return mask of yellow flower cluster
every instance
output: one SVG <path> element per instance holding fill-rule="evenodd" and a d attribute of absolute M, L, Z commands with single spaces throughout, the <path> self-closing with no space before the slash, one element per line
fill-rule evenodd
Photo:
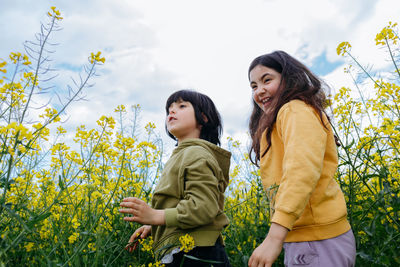
<path fill-rule="evenodd" d="M 226 192 L 225 207 L 225 212 L 228 216 L 230 220 L 230 224 L 225 230 L 225 234 L 227 242 L 226 247 L 228 254 L 235 258 L 239 258 L 245 255 L 250 255 L 259 243 L 256 243 L 260 236 L 265 236 L 268 230 L 269 214 L 269 202 L 261 184 L 259 169 L 252 165 L 249 159 L 248 153 L 243 152 L 239 142 L 232 138 L 228 138 L 228 147 L 234 156 L 232 158 L 232 166 L 230 174 L 230 183 Z M 240 261 L 235 263 L 239 265 Z"/>
<path fill-rule="evenodd" d="M 156 128 L 154 123 L 150 122 L 145 126 L 145 128 L 148 134 L 150 134 L 152 130 L 154 130 Z"/>
<path fill-rule="evenodd" d="M 139 239 L 139 242 L 142 246 L 141 250 L 145 252 L 149 252 L 153 254 L 152 247 L 154 242 L 151 236 L 149 238 L 145 239 Z"/>
<path fill-rule="evenodd" d="M 25 96 L 24 92 L 25 86 L 19 82 L 15 82 L 13 83 L 6 83 L 1 87 L 0 88 L 0 99 L 2 102 L 2 106 L 5 105 L 3 104 L 11 106 L 13 108 L 19 108 L 23 106 L 26 102 Z"/>
<path fill-rule="evenodd" d="M 12 62 L 12 63 L 16 64 L 17 62 L 22 61 L 22 64 L 25 65 L 29 65 L 32 63 L 29 60 L 28 56 L 25 54 L 22 55 L 20 52 L 15 52 L 17 53 L 12 52 L 9 57 Z"/>
<path fill-rule="evenodd" d="M 55 123 L 60 122 L 57 109 L 48 107 L 38 117 L 45 120 L 31 125 L 14 121 L 0 126 L 0 136 L 4 142 L 2 154 L 0 154 L 1 163 L 3 167 L 0 173 L 2 178 L 7 170 L 6 165 L 12 157 L 16 170 L 11 174 L 9 188 L 6 192 L 4 202 L 16 207 L 26 205 L 29 209 L 20 211 L 18 215 L 21 220 L 34 220 L 33 214 L 42 214 L 43 219 L 38 219 L 35 224 L 35 231 L 30 234 L 30 241 L 23 244 L 20 248 L 30 253 L 38 250 L 60 252 L 72 255 L 74 249 L 84 243 L 81 251 L 95 251 L 98 238 L 110 239 L 104 237 L 115 233 L 115 219 L 121 224 L 125 224 L 118 216 L 118 209 L 114 203 L 125 196 L 152 197 L 148 192 L 151 188 L 146 181 L 154 180 L 159 174 L 154 177 L 146 168 L 155 167 L 161 158 L 161 153 L 151 141 L 153 137 L 147 136 L 143 142 L 128 132 L 124 133 L 115 130 L 127 128 L 122 125 L 116 127 L 116 122 L 112 116 L 102 116 L 98 121 L 99 130 L 93 129 L 87 130 L 84 125 L 78 127 L 74 140 L 75 144 L 71 146 L 63 142 L 49 143 L 51 132 L 46 123 L 51 120 Z M 4 237 L 23 231 L 23 227 L 14 224 L 13 228 L 2 229 Z M 143 249 L 151 254 L 151 238 L 143 243 Z M 68 133 L 60 124 L 56 129 L 58 135 Z M 15 91 L 15 99 L 24 91 Z M 7 221 L 11 222 L 12 218 L 7 215 Z M 56 239 L 56 248 L 51 247 Z M 30 75 L 26 74 L 24 79 L 29 79 Z M 70 147 L 81 148 L 76 151 Z M 47 166 L 41 164 L 45 159 Z"/>
<path fill-rule="evenodd" d="M 0 72 L 5 73 L 7 73 L 7 71 L 4 67 L 8 64 L 7 63 L 6 61 L 0 61 Z"/>
<path fill-rule="evenodd" d="M 345 42 L 340 44 L 337 51 L 339 55 L 348 54 L 356 67 L 348 67 L 345 71 L 354 77 L 357 91 L 342 87 L 334 97 L 333 104 L 336 130 L 341 140 L 342 145 L 339 149 L 339 168 L 336 178 L 344 190 L 353 229 L 360 245 L 360 249 L 368 252 L 368 257 L 378 258 L 380 254 L 391 254 L 390 258 L 397 258 L 391 251 L 391 247 L 384 245 L 393 242 L 391 237 L 397 234 L 399 229 L 400 206 L 398 200 L 400 196 L 399 182 L 400 178 L 400 149 L 400 97 L 399 74 L 397 52 L 399 48 L 397 28 L 397 23 L 390 23 L 376 35 L 375 41 L 378 47 L 384 46 L 390 60 L 393 64 L 392 71 L 378 75 L 370 73 L 370 68 L 363 67 L 354 56 L 350 54 L 349 45 Z M 377 253 L 369 248 L 384 247 Z M 368 79 L 359 82 L 360 73 Z M 384 77 L 377 80 L 377 76 Z"/>
<path fill-rule="evenodd" d="M 55 8 L 57 7 L 52 6 L 51 9 L 51 13 L 50 11 L 46 14 L 50 17 L 52 17 L 56 20 L 61 20 L 64 18 L 60 16 L 62 15 L 61 14 L 60 11 Z"/>
<path fill-rule="evenodd" d="M 195 243 L 193 237 L 188 234 L 183 235 L 185 236 L 180 236 L 179 238 L 180 246 L 180 250 L 185 252 L 186 253 L 190 251 L 195 247 Z"/>
<path fill-rule="evenodd" d="M 105 116 L 103 115 L 98 121 L 97 119 L 97 124 L 102 127 L 103 127 L 103 128 L 107 126 L 108 127 L 112 129 L 114 129 L 115 123 L 115 122 L 114 118 L 110 116 L 110 117 Z"/>
<path fill-rule="evenodd" d="M 165 264 L 161 264 L 161 263 L 162 262 L 158 261 L 154 263 L 149 263 L 147 266 L 148 267 L 165 267 Z M 142 267 L 147 267 L 145 266 L 147 265 L 142 265 Z"/>
<path fill-rule="evenodd" d="M 0 188 L 2 192 L 0 210 L 0 228 L 2 242 L 8 246 L 7 259 L 20 260 L 35 265 L 45 265 L 52 262 L 62 262 L 66 265 L 86 266 L 101 262 L 109 265 L 164 266 L 154 258 L 152 237 L 139 241 L 141 248 L 131 254 L 124 251 L 123 246 L 138 224 L 124 222 L 118 211 L 120 200 L 127 196 L 135 196 L 148 201 L 161 172 L 162 152 L 156 145 L 155 124 L 149 123 L 145 126 L 144 139 L 126 125 L 127 109 L 122 104 L 115 109 L 118 121 L 111 116 L 101 116 L 95 129 L 87 129 L 84 124 L 77 128 L 73 141 L 59 140 L 68 133 L 62 126 L 56 109 L 47 106 L 40 115 L 29 120 L 19 117 L 23 110 L 27 85 L 37 87 L 37 77 L 32 73 L 24 72 L 20 80 L 9 82 L 0 81 L 1 111 L 0 136 L 3 145 L 0 151 Z M 333 96 L 334 124 L 342 145 L 339 149 L 339 170 L 335 177 L 342 187 L 348 204 L 349 214 L 357 241 L 363 251 L 377 257 L 388 254 L 388 261 L 396 258 L 390 249 L 391 242 L 398 244 L 399 220 L 400 142 L 400 88 L 397 81 L 391 78 L 360 84 L 360 97 L 349 88 L 343 87 Z M 249 256 L 264 238 L 270 226 L 270 215 L 277 186 L 264 191 L 260 178 L 260 171 L 249 162 L 249 155 L 242 151 L 241 143 L 228 137 L 228 146 L 233 154 L 229 186 L 225 193 L 225 212 L 229 217 L 230 223 L 223 233 L 227 251 L 233 266 L 240 266 L 245 258 Z M 390 24 L 378 41 L 390 45 L 396 44 L 396 24 Z M 193 238 L 189 235 L 179 237 L 181 251 L 189 252 L 195 246 Z M 18 62 L 30 62 L 23 54 L 13 53 L 9 60 L 18 66 Z M 337 49 L 339 55 L 350 55 L 350 43 L 342 42 Z M 91 63 L 105 63 L 99 52 L 90 56 Z M 61 18 L 58 10 L 52 8 L 51 17 L 57 20 Z M 379 248 L 378 255 L 368 252 L 368 247 Z M 131 111 L 137 116 L 140 107 L 136 104 Z M 6 63 L 1 62 L 0 71 L 5 74 Z M 355 69 L 350 67 L 346 69 L 350 75 Z M 0 254 L 0 263 L 5 260 Z M 50 121 L 58 124 L 48 125 Z"/>
<path fill-rule="evenodd" d="M 351 47 L 350 43 L 348 42 L 343 42 L 339 44 L 337 48 L 337 54 L 343 56 L 350 51 Z"/>
<path fill-rule="evenodd" d="M 16 52 L 10 54 L 8 62 L 14 65 L 9 67 L 5 61 L 0 61 L 0 73 L 8 76 L 0 78 L 0 137 L 2 144 L 0 151 L 0 222 L 1 242 L 8 252 L 0 253 L 0 262 L 9 265 L 18 265 L 28 262 L 32 265 L 37 266 L 58 262 L 71 266 L 92 265 L 96 262 L 118 265 L 113 259 L 106 259 L 105 249 L 115 250 L 118 245 L 118 240 L 125 238 L 135 225 L 126 223 L 122 220 L 118 211 L 121 199 L 128 196 L 136 196 L 148 201 L 151 196 L 152 187 L 161 172 L 160 167 L 161 153 L 152 142 L 156 137 L 152 131 L 146 131 L 144 139 L 129 131 L 130 127 L 125 125 L 129 120 L 119 115 L 118 124 L 112 116 L 101 116 L 95 129 L 88 129 L 83 125 L 78 128 L 72 142 L 61 139 L 69 136 L 61 121 L 59 111 L 66 107 L 56 109 L 48 105 L 40 109 L 33 107 L 35 90 L 40 90 L 38 82 L 37 70 L 29 71 L 20 68 L 31 63 L 27 55 Z M 48 14 L 51 19 L 49 25 L 44 25 L 43 32 L 50 31 L 57 21 L 62 19 L 60 12 L 53 6 Z M 142 246 L 148 252 L 135 266 L 153 261 L 150 238 Z M 104 63 L 105 59 L 98 53 L 91 56 L 92 63 Z M 117 111 L 126 112 L 125 106 L 118 106 Z M 154 124 L 150 124 L 145 128 L 154 129 Z M 134 106 L 134 113 L 138 112 L 138 106 Z M 162 266 L 158 262 L 152 266 Z M 9 73 L 14 66 L 14 73 Z M 120 249 L 123 251 L 123 241 Z"/>
<path fill-rule="evenodd" d="M 75 243 L 79 236 L 79 233 L 74 233 L 68 237 L 68 240 L 70 244 L 71 244 Z"/>
<path fill-rule="evenodd" d="M 33 242 L 29 242 L 27 243 L 26 243 L 24 247 L 25 247 L 26 251 L 28 252 L 32 251 L 35 244 Z"/>
<path fill-rule="evenodd" d="M 99 57 L 101 56 L 101 52 L 100 51 L 95 54 L 92 52 L 89 59 L 90 63 L 93 64 L 98 63 L 96 64 L 100 63 L 98 62 L 105 63 L 105 58 L 103 57 Z"/>
<path fill-rule="evenodd" d="M 385 27 L 377 34 L 375 39 L 377 47 L 379 45 L 384 45 L 388 44 L 388 41 L 392 41 L 393 44 L 396 45 L 398 40 L 399 40 L 399 36 L 396 34 L 395 30 L 398 24 L 396 23 L 389 22 L 389 25 Z"/>
<path fill-rule="evenodd" d="M 61 120 L 59 116 L 58 112 L 55 108 L 51 108 L 49 107 L 45 109 L 44 114 L 39 115 L 40 118 L 46 118 L 55 122 L 59 122 Z"/>
<path fill-rule="evenodd" d="M 126 109 L 124 105 L 118 105 L 116 109 L 115 108 L 114 112 L 120 112 L 125 113 L 126 111 Z"/>
<path fill-rule="evenodd" d="M 23 76 L 25 80 L 27 85 L 31 85 L 30 84 L 37 86 L 39 84 L 37 78 L 36 80 L 35 75 L 31 72 L 25 72 L 24 71 Z"/>

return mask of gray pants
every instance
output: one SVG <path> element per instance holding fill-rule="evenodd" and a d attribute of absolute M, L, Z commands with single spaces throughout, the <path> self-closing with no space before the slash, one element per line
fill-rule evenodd
<path fill-rule="evenodd" d="M 285 251 L 284 264 L 288 267 L 297 266 L 320 267 L 318 266 L 329 267 L 351 267 L 355 266 L 356 250 L 355 239 L 352 230 L 349 230 L 348 232 L 333 238 L 318 241 L 300 242 L 288 242 L 283 245 Z"/>

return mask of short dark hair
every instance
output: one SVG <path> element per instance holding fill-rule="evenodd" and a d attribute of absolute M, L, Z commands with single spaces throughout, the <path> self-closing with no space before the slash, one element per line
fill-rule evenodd
<path fill-rule="evenodd" d="M 180 101 L 186 101 L 191 103 L 194 109 L 195 116 L 196 122 L 202 126 L 200 134 L 200 138 L 207 141 L 220 146 L 220 137 L 222 133 L 222 124 L 221 117 L 214 104 L 212 100 L 207 96 L 193 90 L 180 90 L 173 93 L 167 100 L 165 108 L 167 116 L 169 113 L 169 108 L 172 103 Z M 168 130 L 166 126 L 165 127 L 168 135 L 175 140 L 177 140 Z M 207 121 L 205 121 L 203 116 L 207 117 Z"/>

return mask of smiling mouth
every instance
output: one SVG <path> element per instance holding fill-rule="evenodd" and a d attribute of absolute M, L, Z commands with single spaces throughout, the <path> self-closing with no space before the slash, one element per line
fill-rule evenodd
<path fill-rule="evenodd" d="M 170 121 L 175 120 L 177 119 L 174 117 L 169 117 L 168 120 L 168 122 L 172 122 Z"/>
<path fill-rule="evenodd" d="M 267 104 L 265 103 L 271 102 L 269 101 L 273 98 L 268 97 L 266 98 L 265 98 L 261 100 L 262 104 Z"/>

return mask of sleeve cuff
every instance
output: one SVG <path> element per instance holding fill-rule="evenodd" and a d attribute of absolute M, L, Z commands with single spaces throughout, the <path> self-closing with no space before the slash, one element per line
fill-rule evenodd
<path fill-rule="evenodd" d="M 290 214 L 280 211 L 275 210 L 275 212 L 272 218 L 271 222 L 273 222 L 285 227 L 290 230 L 292 230 L 294 223 L 298 218 L 294 215 Z"/>
<path fill-rule="evenodd" d="M 177 218 L 178 212 L 177 208 L 169 208 L 164 210 L 165 212 L 165 216 L 166 226 L 178 226 L 178 222 Z"/>

